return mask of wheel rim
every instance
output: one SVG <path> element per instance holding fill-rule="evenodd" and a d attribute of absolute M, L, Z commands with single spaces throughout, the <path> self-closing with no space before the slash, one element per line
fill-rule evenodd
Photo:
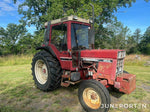
<path fill-rule="evenodd" d="M 84 88 L 83 95 L 83 99 L 84 101 L 88 106 L 89 107 L 93 109 L 98 109 L 101 105 L 101 99 L 96 91 L 92 88 L 86 88 L 85 90 Z"/>
<path fill-rule="evenodd" d="M 36 78 L 40 84 L 45 84 L 48 78 L 48 74 L 47 67 L 43 60 L 37 60 L 35 64 L 35 74 Z"/>

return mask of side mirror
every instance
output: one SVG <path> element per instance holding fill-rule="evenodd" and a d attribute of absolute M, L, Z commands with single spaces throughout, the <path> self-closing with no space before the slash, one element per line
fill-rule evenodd
<path fill-rule="evenodd" d="M 93 19 L 92 21 L 90 18 L 89 23 L 93 24 Z"/>

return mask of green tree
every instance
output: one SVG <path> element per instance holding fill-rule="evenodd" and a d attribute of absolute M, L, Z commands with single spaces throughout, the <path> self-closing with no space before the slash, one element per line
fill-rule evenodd
<path fill-rule="evenodd" d="M 107 28 L 109 27 L 104 27 L 101 25 L 97 28 L 102 30 L 98 30 L 94 33 L 96 33 L 95 38 L 95 47 L 97 48 L 104 49 L 108 48 L 106 49 L 112 48 L 111 39 L 112 35 L 113 37 L 113 32 L 112 31 Z"/>
<path fill-rule="evenodd" d="M 44 40 L 43 37 L 44 39 L 44 30 L 38 30 L 40 31 L 36 31 L 34 34 L 33 41 L 33 47 L 36 48 L 42 45 L 42 44 Z"/>
<path fill-rule="evenodd" d="M 134 37 L 135 36 L 129 36 L 127 40 L 126 48 L 126 52 L 129 54 L 134 53 L 138 53 L 137 43 Z"/>
<path fill-rule="evenodd" d="M 139 48 L 142 53 L 146 54 L 150 54 L 150 25 L 146 30 L 139 45 Z"/>
<path fill-rule="evenodd" d="M 128 53 L 140 53 L 139 50 L 139 44 L 141 40 L 142 35 L 141 34 L 141 30 L 138 28 L 137 28 L 132 36 L 130 37 L 129 38 L 127 42 L 128 42 L 128 47 L 127 45 L 128 49 Z"/>
<path fill-rule="evenodd" d="M 25 0 L 19 7 L 19 14 L 23 14 L 24 15 L 20 21 L 21 22 L 28 25 L 35 24 L 38 29 L 42 28 L 42 26 L 46 21 L 56 19 L 70 15 L 76 15 L 80 17 L 87 18 L 91 17 L 92 13 L 91 6 L 88 4 L 92 3 L 94 5 L 95 9 L 95 18 L 97 25 L 97 26 L 101 25 L 106 22 L 110 21 L 112 16 L 114 16 L 113 14 L 118 8 L 122 7 L 126 7 L 131 6 L 132 3 L 136 1 L 137 0 L 37 0 Z M 17 0 L 13 0 L 14 2 L 15 4 Z"/>
<path fill-rule="evenodd" d="M 130 29 L 126 26 L 124 26 L 121 22 L 115 21 L 115 23 L 111 26 L 113 27 L 108 27 L 114 29 L 112 30 L 113 34 L 112 38 L 111 36 L 112 45 L 113 49 L 126 49 L 127 51 L 126 46 L 126 42 L 130 34 Z"/>
<path fill-rule="evenodd" d="M 140 35 L 141 31 L 139 28 L 137 28 L 134 33 L 133 36 L 137 43 L 138 44 L 139 44 L 141 37 L 141 33 Z"/>
<path fill-rule="evenodd" d="M 11 23 L 9 24 L 8 24 L 6 29 L 2 28 L 1 26 L 0 29 L 0 41 L 1 49 L 4 54 L 16 54 L 18 52 L 17 47 L 18 47 L 17 45 L 20 38 L 24 36 L 27 31 L 25 27 L 21 25 L 18 25 Z"/>
<path fill-rule="evenodd" d="M 21 37 L 18 42 L 17 47 L 18 45 L 17 49 L 19 52 L 19 53 L 23 54 L 28 53 L 32 53 L 34 50 L 35 49 L 33 43 L 34 38 L 33 37 L 30 33 L 27 33 L 27 34 Z"/>
<path fill-rule="evenodd" d="M 98 47 L 102 48 L 113 49 L 126 49 L 126 42 L 130 34 L 130 29 L 126 26 L 125 26 L 120 22 L 118 22 L 115 18 L 115 20 L 108 24 L 106 26 L 102 32 L 97 33 L 96 38 L 96 45 L 100 45 Z"/>

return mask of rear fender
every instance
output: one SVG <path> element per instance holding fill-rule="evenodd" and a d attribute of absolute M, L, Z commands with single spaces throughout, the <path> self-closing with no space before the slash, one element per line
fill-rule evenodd
<path fill-rule="evenodd" d="M 47 46 L 40 46 L 42 47 L 37 47 L 36 50 L 44 50 L 50 53 L 53 57 L 57 58 L 56 54 L 54 52 L 51 47 Z"/>

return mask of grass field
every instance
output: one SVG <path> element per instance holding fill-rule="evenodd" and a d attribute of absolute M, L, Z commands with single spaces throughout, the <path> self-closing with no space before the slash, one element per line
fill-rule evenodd
<path fill-rule="evenodd" d="M 78 90 L 78 85 L 76 86 L 72 86 L 68 88 L 61 87 L 54 91 L 48 92 L 43 92 L 36 88 L 32 79 L 31 71 L 31 67 L 30 63 L 31 63 L 32 56 L 26 56 L 20 55 L 22 56 L 17 56 L 1 57 L 0 60 L 0 112 L 84 112 L 78 100 L 77 94 Z M 141 56 L 141 59 L 135 59 L 135 55 L 131 55 L 133 56 L 127 56 L 125 64 L 125 70 L 132 74 L 136 74 L 137 81 L 136 84 L 137 87 L 135 91 L 129 95 L 124 94 L 111 91 L 110 92 L 112 103 L 113 104 L 137 104 L 137 107 L 131 108 L 125 109 L 127 108 L 111 108 L 109 112 L 150 112 L 150 66 L 146 66 L 142 65 L 148 60 L 150 61 L 150 57 L 148 56 Z M 146 107 L 141 107 L 142 104 L 146 105 L 144 106 Z"/>

